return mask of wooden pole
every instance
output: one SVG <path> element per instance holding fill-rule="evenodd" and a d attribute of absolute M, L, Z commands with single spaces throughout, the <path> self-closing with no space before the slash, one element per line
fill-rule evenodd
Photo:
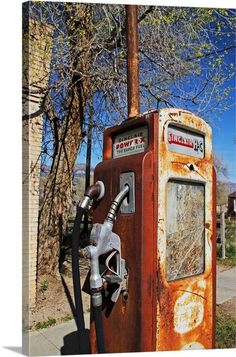
<path fill-rule="evenodd" d="M 139 68 L 138 45 L 138 32 L 137 11 L 138 5 L 126 5 L 126 27 L 127 49 L 127 89 L 128 111 L 128 120 L 139 115 L 140 109 L 139 81 Z"/>

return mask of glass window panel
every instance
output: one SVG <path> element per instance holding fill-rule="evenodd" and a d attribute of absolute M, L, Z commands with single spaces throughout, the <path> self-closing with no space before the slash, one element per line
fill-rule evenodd
<path fill-rule="evenodd" d="M 204 208 L 205 194 L 204 185 L 201 184 L 177 181 L 169 181 L 167 187 L 167 235 L 166 246 L 167 280 L 169 281 L 200 274 L 204 271 L 204 235 L 205 217 Z"/>

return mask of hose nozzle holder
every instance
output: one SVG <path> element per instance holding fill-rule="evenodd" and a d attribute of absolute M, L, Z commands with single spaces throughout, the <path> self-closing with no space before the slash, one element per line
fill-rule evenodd
<path fill-rule="evenodd" d="M 103 198 L 105 193 L 105 187 L 103 182 L 102 181 L 98 181 L 93 185 L 88 187 L 86 191 L 85 192 L 84 197 L 82 201 L 79 206 L 83 208 L 84 210 L 88 210 L 90 200 L 94 199 L 99 200 Z"/>

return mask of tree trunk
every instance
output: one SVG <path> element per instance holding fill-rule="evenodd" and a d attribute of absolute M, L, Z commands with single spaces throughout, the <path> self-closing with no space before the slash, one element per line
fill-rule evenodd
<path fill-rule="evenodd" d="M 59 266 L 60 250 L 63 234 L 67 221 L 72 199 L 72 186 L 73 170 L 77 155 L 82 139 L 82 128 L 86 103 L 89 96 L 88 76 L 83 74 L 89 74 L 91 59 L 91 52 L 87 49 L 91 34 L 91 4 L 81 4 L 80 8 L 75 9 L 76 13 L 70 10 L 70 25 L 71 23 L 71 18 L 76 20 L 68 30 L 68 34 L 77 26 L 81 26 L 83 31 L 80 31 L 77 43 L 70 43 L 72 59 L 73 57 L 73 50 L 76 54 L 79 47 L 81 56 L 74 56 L 72 68 L 73 76 L 69 87 L 68 93 L 67 112 L 61 128 L 58 128 L 54 120 L 54 130 L 56 130 L 54 150 L 55 150 L 51 171 L 45 186 L 44 199 L 39 214 L 38 249 L 38 280 L 40 280 L 40 276 L 44 274 L 57 275 Z M 81 53 L 81 48 L 86 48 L 86 51 Z M 73 11 L 73 4 L 71 4 L 72 9 Z"/>
<path fill-rule="evenodd" d="M 62 128 L 57 152 L 55 156 L 52 168 L 45 187 L 44 198 L 39 214 L 38 251 L 38 276 L 45 274 L 55 275 L 58 270 L 60 247 L 71 203 L 71 188 L 72 184 L 73 170 L 78 151 L 81 141 L 81 124 L 76 114 L 76 110 L 77 104 L 73 103 L 73 109 L 74 115 L 70 114 L 67 119 Z"/>

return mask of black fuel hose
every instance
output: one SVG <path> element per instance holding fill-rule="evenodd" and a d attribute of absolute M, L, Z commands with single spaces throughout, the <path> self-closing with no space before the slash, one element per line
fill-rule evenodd
<path fill-rule="evenodd" d="M 79 261 L 79 255 L 78 253 L 79 249 L 80 231 L 80 227 L 83 215 L 87 211 L 82 207 L 77 207 L 77 211 L 73 230 L 72 237 L 72 269 L 73 283 L 75 306 L 75 319 L 78 331 L 78 338 L 79 348 L 80 354 L 86 354 L 90 353 L 90 346 L 86 332 L 85 327 L 82 297 L 80 280 Z M 96 333 L 97 347 L 98 353 L 105 353 L 105 348 L 104 335 L 102 315 L 102 305 L 93 307 L 93 313 L 95 325 Z"/>
<path fill-rule="evenodd" d="M 78 331 L 78 335 L 79 351 L 80 354 L 90 354 L 90 349 L 88 337 L 85 329 L 85 325 L 84 318 L 82 297 L 80 280 L 79 263 L 79 256 L 78 252 L 79 248 L 80 232 L 80 227 L 83 215 L 85 213 L 85 209 L 81 207 L 77 207 L 76 217 L 73 229 L 72 238 L 72 266 L 73 286 L 74 290 L 75 310 L 75 319 Z"/>
<path fill-rule="evenodd" d="M 93 308 L 93 315 L 95 324 L 96 332 L 97 347 L 98 353 L 106 353 L 104 338 L 103 322 L 102 317 L 102 305 L 94 307 Z"/>

